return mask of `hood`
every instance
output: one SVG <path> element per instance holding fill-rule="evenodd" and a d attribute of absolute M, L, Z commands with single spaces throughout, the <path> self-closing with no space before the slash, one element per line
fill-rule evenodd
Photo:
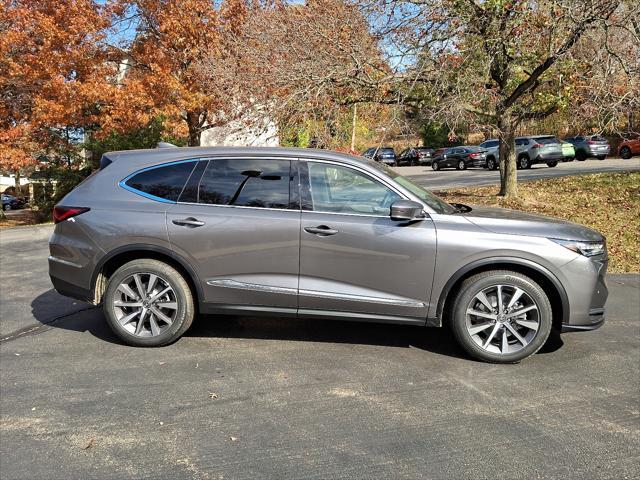
<path fill-rule="evenodd" d="M 474 207 L 472 211 L 463 214 L 466 219 L 478 226 L 492 232 L 502 234 L 522 235 L 570 240 L 593 241 L 601 241 L 605 238 L 598 232 L 578 224 L 555 218 L 507 209 L 487 207 Z"/>

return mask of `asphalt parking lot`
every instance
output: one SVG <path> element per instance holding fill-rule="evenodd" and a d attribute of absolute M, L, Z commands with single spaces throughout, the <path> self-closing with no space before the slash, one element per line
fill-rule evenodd
<path fill-rule="evenodd" d="M 460 171 L 453 169 L 435 172 L 429 166 L 418 166 L 416 167 L 396 167 L 397 171 L 406 176 L 410 176 L 413 180 L 429 189 L 433 190 L 472 186 L 499 185 L 499 172 L 476 168 Z M 640 157 L 634 157 L 627 160 L 616 158 L 608 158 L 603 161 L 590 159 L 582 162 L 577 161 L 560 163 L 555 168 L 550 168 L 545 164 L 535 165 L 530 169 L 518 171 L 518 181 L 529 181 L 566 176 L 609 172 L 640 171 Z"/>
<path fill-rule="evenodd" d="M 193 329 L 176 344 L 160 349 L 137 349 L 122 345 L 109 331 L 99 309 L 64 299 L 51 290 L 46 273 L 46 243 L 51 226 L 0 231 L 0 265 L 3 282 L 0 294 L 0 471 L 3 479 L 104 478 L 456 478 L 639 478 L 640 454 L 640 275 L 609 276 L 608 323 L 598 331 L 553 337 L 540 353 L 519 365 L 496 366 L 465 359 L 445 330 L 365 324 L 274 319 L 201 317 Z"/>

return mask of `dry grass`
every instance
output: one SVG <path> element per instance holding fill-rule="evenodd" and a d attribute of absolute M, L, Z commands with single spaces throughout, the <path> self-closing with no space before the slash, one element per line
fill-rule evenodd
<path fill-rule="evenodd" d="M 464 188 L 453 190 L 437 192 L 439 196 L 449 202 L 497 206 L 557 217 L 588 226 L 600 232 L 607 237 L 610 258 L 609 271 L 617 273 L 640 272 L 640 173 L 609 173 L 557 178 L 519 184 L 519 199 L 506 199 L 496 196 L 499 190 L 495 187 Z"/>

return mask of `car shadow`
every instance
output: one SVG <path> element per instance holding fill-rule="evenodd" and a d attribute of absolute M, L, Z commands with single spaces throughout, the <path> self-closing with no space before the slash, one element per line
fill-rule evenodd
<path fill-rule="evenodd" d="M 261 316 L 248 316 L 244 317 L 228 316 L 198 315 L 185 337 L 273 340 L 354 344 L 409 348 L 416 348 L 440 355 L 471 360 L 458 346 L 448 328 L 429 328 L 406 325 L 367 323 L 355 321 L 289 318 Z M 32 314 L 34 318 L 47 327 L 89 333 L 101 340 L 120 345 L 124 344 L 111 330 L 104 318 L 101 307 L 75 303 L 77 308 L 55 317 L 51 317 L 51 305 L 55 302 L 63 302 L 67 300 L 52 289 L 36 297 L 31 303 Z M 549 353 L 558 350 L 563 344 L 559 334 L 553 331 L 548 341 L 538 353 Z"/>

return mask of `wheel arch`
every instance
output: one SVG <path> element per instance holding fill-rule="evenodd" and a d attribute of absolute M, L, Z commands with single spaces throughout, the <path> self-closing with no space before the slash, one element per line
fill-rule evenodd
<path fill-rule="evenodd" d="M 194 304 L 198 305 L 203 296 L 201 285 L 197 280 L 197 275 L 194 268 L 182 257 L 169 249 L 155 245 L 147 244 L 132 244 L 117 248 L 111 251 L 100 260 L 97 265 L 92 276 L 91 287 L 93 294 L 95 304 L 100 304 L 109 278 L 119 267 L 128 262 L 137 259 L 153 259 L 165 262 L 180 272 L 188 283 L 194 297 Z"/>
<path fill-rule="evenodd" d="M 553 273 L 543 266 L 530 260 L 513 257 L 492 257 L 475 261 L 459 269 L 447 282 L 440 293 L 437 305 L 436 316 L 443 323 L 449 321 L 450 308 L 460 285 L 464 280 L 475 274 L 492 270 L 511 270 L 526 275 L 539 284 L 548 296 L 552 307 L 553 317 L 553 328 L 559 331 L 562 327 L 563 322 L 568 321 L 570 312 L 569 300 L 566 291 L 559 280 Z"/>

